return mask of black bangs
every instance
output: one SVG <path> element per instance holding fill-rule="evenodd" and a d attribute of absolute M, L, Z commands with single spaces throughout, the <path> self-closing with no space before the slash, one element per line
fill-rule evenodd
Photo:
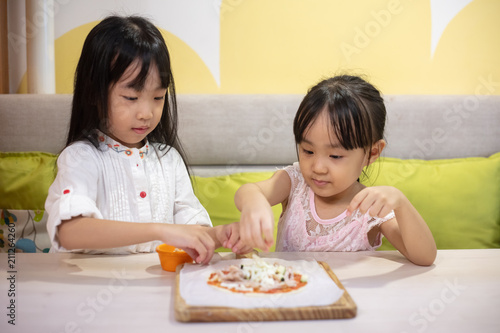
<path fill-rule="evenodd" d="M 148 29 L 148 26 L 143 26 L 143 20 L 135 20 L 132 16 L 128 25 L 122 27 L 121 32 L 122 38 L 115 41 L 115 58 L 112 63 L 110 75 L 110 82 L 115 83 L 120 79 L 127 68 L 136 60 L 141 67 L 140 71 L 130 84 L 130 87 L 138 91 L 143 89 L 152 64 L 156 65 L 160 74 L 160 79 L 162 88 L 168 88 L 172 80 L 170 74 L 170 61 L 168 51 L 165 46 L 165 42 L 161 34 L 156 30 Z"/>
<path fill-rule="evenodd" d="M 140 91 L 144 88 L 145 82 L 149 72 L 150 63 L 149 59 L 140 58 L 136 57 L 132 57 L 125 53 L 126 52 L 121 52 L 117 57 L 114 64 L 112 65 L 110 75 L 110 83 L 114 84 L 121 79 L 126 79 L 123 75 L 128 68 L 132 65 L 135 59 L 140 59 L 140 64 L 139 61 L 136 65 L 141 67 L 140 71 L 134 79 L 129 83 L 129 87 L 137 91 Z"/>
<path fill-rule="evenodd" d="M 303 141 L 306 132 L 308 128 L 316 119 L 325 106 L 325 100 L 320 91 L 312 91 L 307 95 L 311 95 L 311 98 L 308 99 L 304 98 L 300 105 L 295 117 L 294 121 L 293 130 L 295 138 L 295 142 L 298 144 Z"/>
<path fill-rule="evenodd" d="M 373 137 L 370 116 L 361 100 L 356 96 L 352 96 L 348 90 L 339 90 L 333 94 L 332 99 L 328 106 L 328 114 L 333 131 L 342 147 L 347 150 L 370 147 L 373 142 Z"/>
<path fill-rule="evenodd" d="M 369 149 L 374 143 L 383 138 L 386 116 L 385 105 L 379 91 L 373 86 L 359 77 L 346 75 L 341 75 L 320 82 L 309 90 L 299 107 L 294 120 L 294 133 L 296 144 L 301 143 L 307 130 L 322 112 L 326 112 L 330 120 L 332 136 L 336 136 L 340 144 L 344 149 L 349 150 L 360 148 Z"/>

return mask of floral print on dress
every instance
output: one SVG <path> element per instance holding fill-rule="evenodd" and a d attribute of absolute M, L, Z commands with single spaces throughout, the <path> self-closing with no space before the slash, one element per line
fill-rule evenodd
<path fill-rule="evenodd" d="M 97 130 L 98 136 L 98 141 L 103 144 L 104 144 L 109 148 L 115 151 L 115 152 L 123 154 L 127 156 L 133 156 L 136 150 L 138 154 L 141 159 L 148 154 L 149 150 L 149 145 L 147 141 L 143 147 L 139 149 L 133 148 L 129 148 L 117 142 L 108 136 L 101 132 Z"/>

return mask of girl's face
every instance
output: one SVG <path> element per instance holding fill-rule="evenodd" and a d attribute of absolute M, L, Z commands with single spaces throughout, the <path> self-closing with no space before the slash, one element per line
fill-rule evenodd
<path fill-rule="evenodd" d="M 329 119 L 326 111 L 322 111 L 318 117 L 308 128 L 305 133 L 303 141 L 299 145 L 299 159 L 301 172 L 307 184 L 319 198 L 327 202 L 337 201 L 343 199 L 351 201 L 353 195 L 359 191 L 360 184 L 356 181 L 361 174 L 363 168 L 370 163 L 366 152 L 361 148 L 350 150 L 344 149 L 340 144 L 337 138 L 332 132 Z"/>
<path fill-rule="evenodd" d="M 154 65 L 150 66 L 150 70 L 144 85 L 144 88 L 140 91 L 133 88 L 131 84 L 140 71 L 140 63 L 134 62 L 128 68 L 117 83 L 110 87 L 108 105 L 108 125 L 107 134 L 113 139 L 130 148 L 141 148 L 144 144 L 144 140 L 149 133 L 151 133 L 158 124 L 162 116 L 166 93 L 166 89 L 162 88 L 158 68 Z"/>

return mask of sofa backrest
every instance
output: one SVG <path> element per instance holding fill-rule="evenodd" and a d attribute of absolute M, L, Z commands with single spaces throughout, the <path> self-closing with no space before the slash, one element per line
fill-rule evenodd
<path fill-rule="evenodd" d="M 500 177 L 500 96 L 385 96 L 388 118 L 386 134 L 388 147 L 379 161 L 371 165 L 364 184 L 369 186 L 378 185 L 394 186 L 402 190 L 428 223 L 439 248 L 500 248 L 500 188 L 497 181 Z M 188 153 L 194 174 L 193 185 L 196 194 L 216 225 L 237 221 L 241 215 L 234 205 L 234 193 L 242 184 L 264 180 L 271 176 L 272 172 L 242 172 L 247 171 L 269 171 L 296 161 L 292 129 L 293 117 L 303 96 L 299 95 L 179 95 L 180 136 Z M 47 252 L 51 244 L 46 229 L 47 214 L 43 210 L 48 189 L 54 177 L 56 156 L 39 152 L 57 153 L 63 148 L 68 127 L 72 95 L 0 95 L 0 152 L 19 152 L 34 151 L 39 153 L 6 153 L 0 159 L 0 234 L 10 235 L 11 226 L 15 224 L 16 251 L 33 252 Z M 276 225 L 281 212 L 281 204 L 272 207 Z M 0 252 L 5 252 L 8 247 L 0 240 Z M 385 239 L 381 249 L 392 249 Z"/>
<path fill-rule="evenodd" d="M 178 95 L 178 104 L 180 127 L 180 136 L 189 159 L 197 174 L 208 175 L 250 170 L 267 170 L 294 162 L 296 158 L 292 129 L 293 118 L 303 95 Z M 437 159 L 478 156 L 488 156 L 500 150 L 500 96 L 454 96 L 390 95 L 385 97 L 388 118 L 386 128 L 387 147 L 383 155 L 388 157 L 426 159 Z M 57 153 L 64 147 L 69 121 L 72 95 L 46 95 L 13 94 L 0 96 L 0 151 L 41 151 Z"/>

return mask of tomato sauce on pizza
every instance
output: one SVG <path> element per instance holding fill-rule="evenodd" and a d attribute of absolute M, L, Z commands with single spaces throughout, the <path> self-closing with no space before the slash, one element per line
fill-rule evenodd
<path fill-rule="evenodd" d="M 285 293 L 300 289 L 307 285 L 307 276 L 298 272 L 295 272 L 291 266 L 285 266 L 278 263 L 271 264 L 259 259 L 255 260 L 239 265 L 232 265 L 220 270 L 212 272 L 208 278 L 207 283 L 212 286 L 228 290 L 232 292 L 249 294 L 256 293 L 266 294 Z"/>

